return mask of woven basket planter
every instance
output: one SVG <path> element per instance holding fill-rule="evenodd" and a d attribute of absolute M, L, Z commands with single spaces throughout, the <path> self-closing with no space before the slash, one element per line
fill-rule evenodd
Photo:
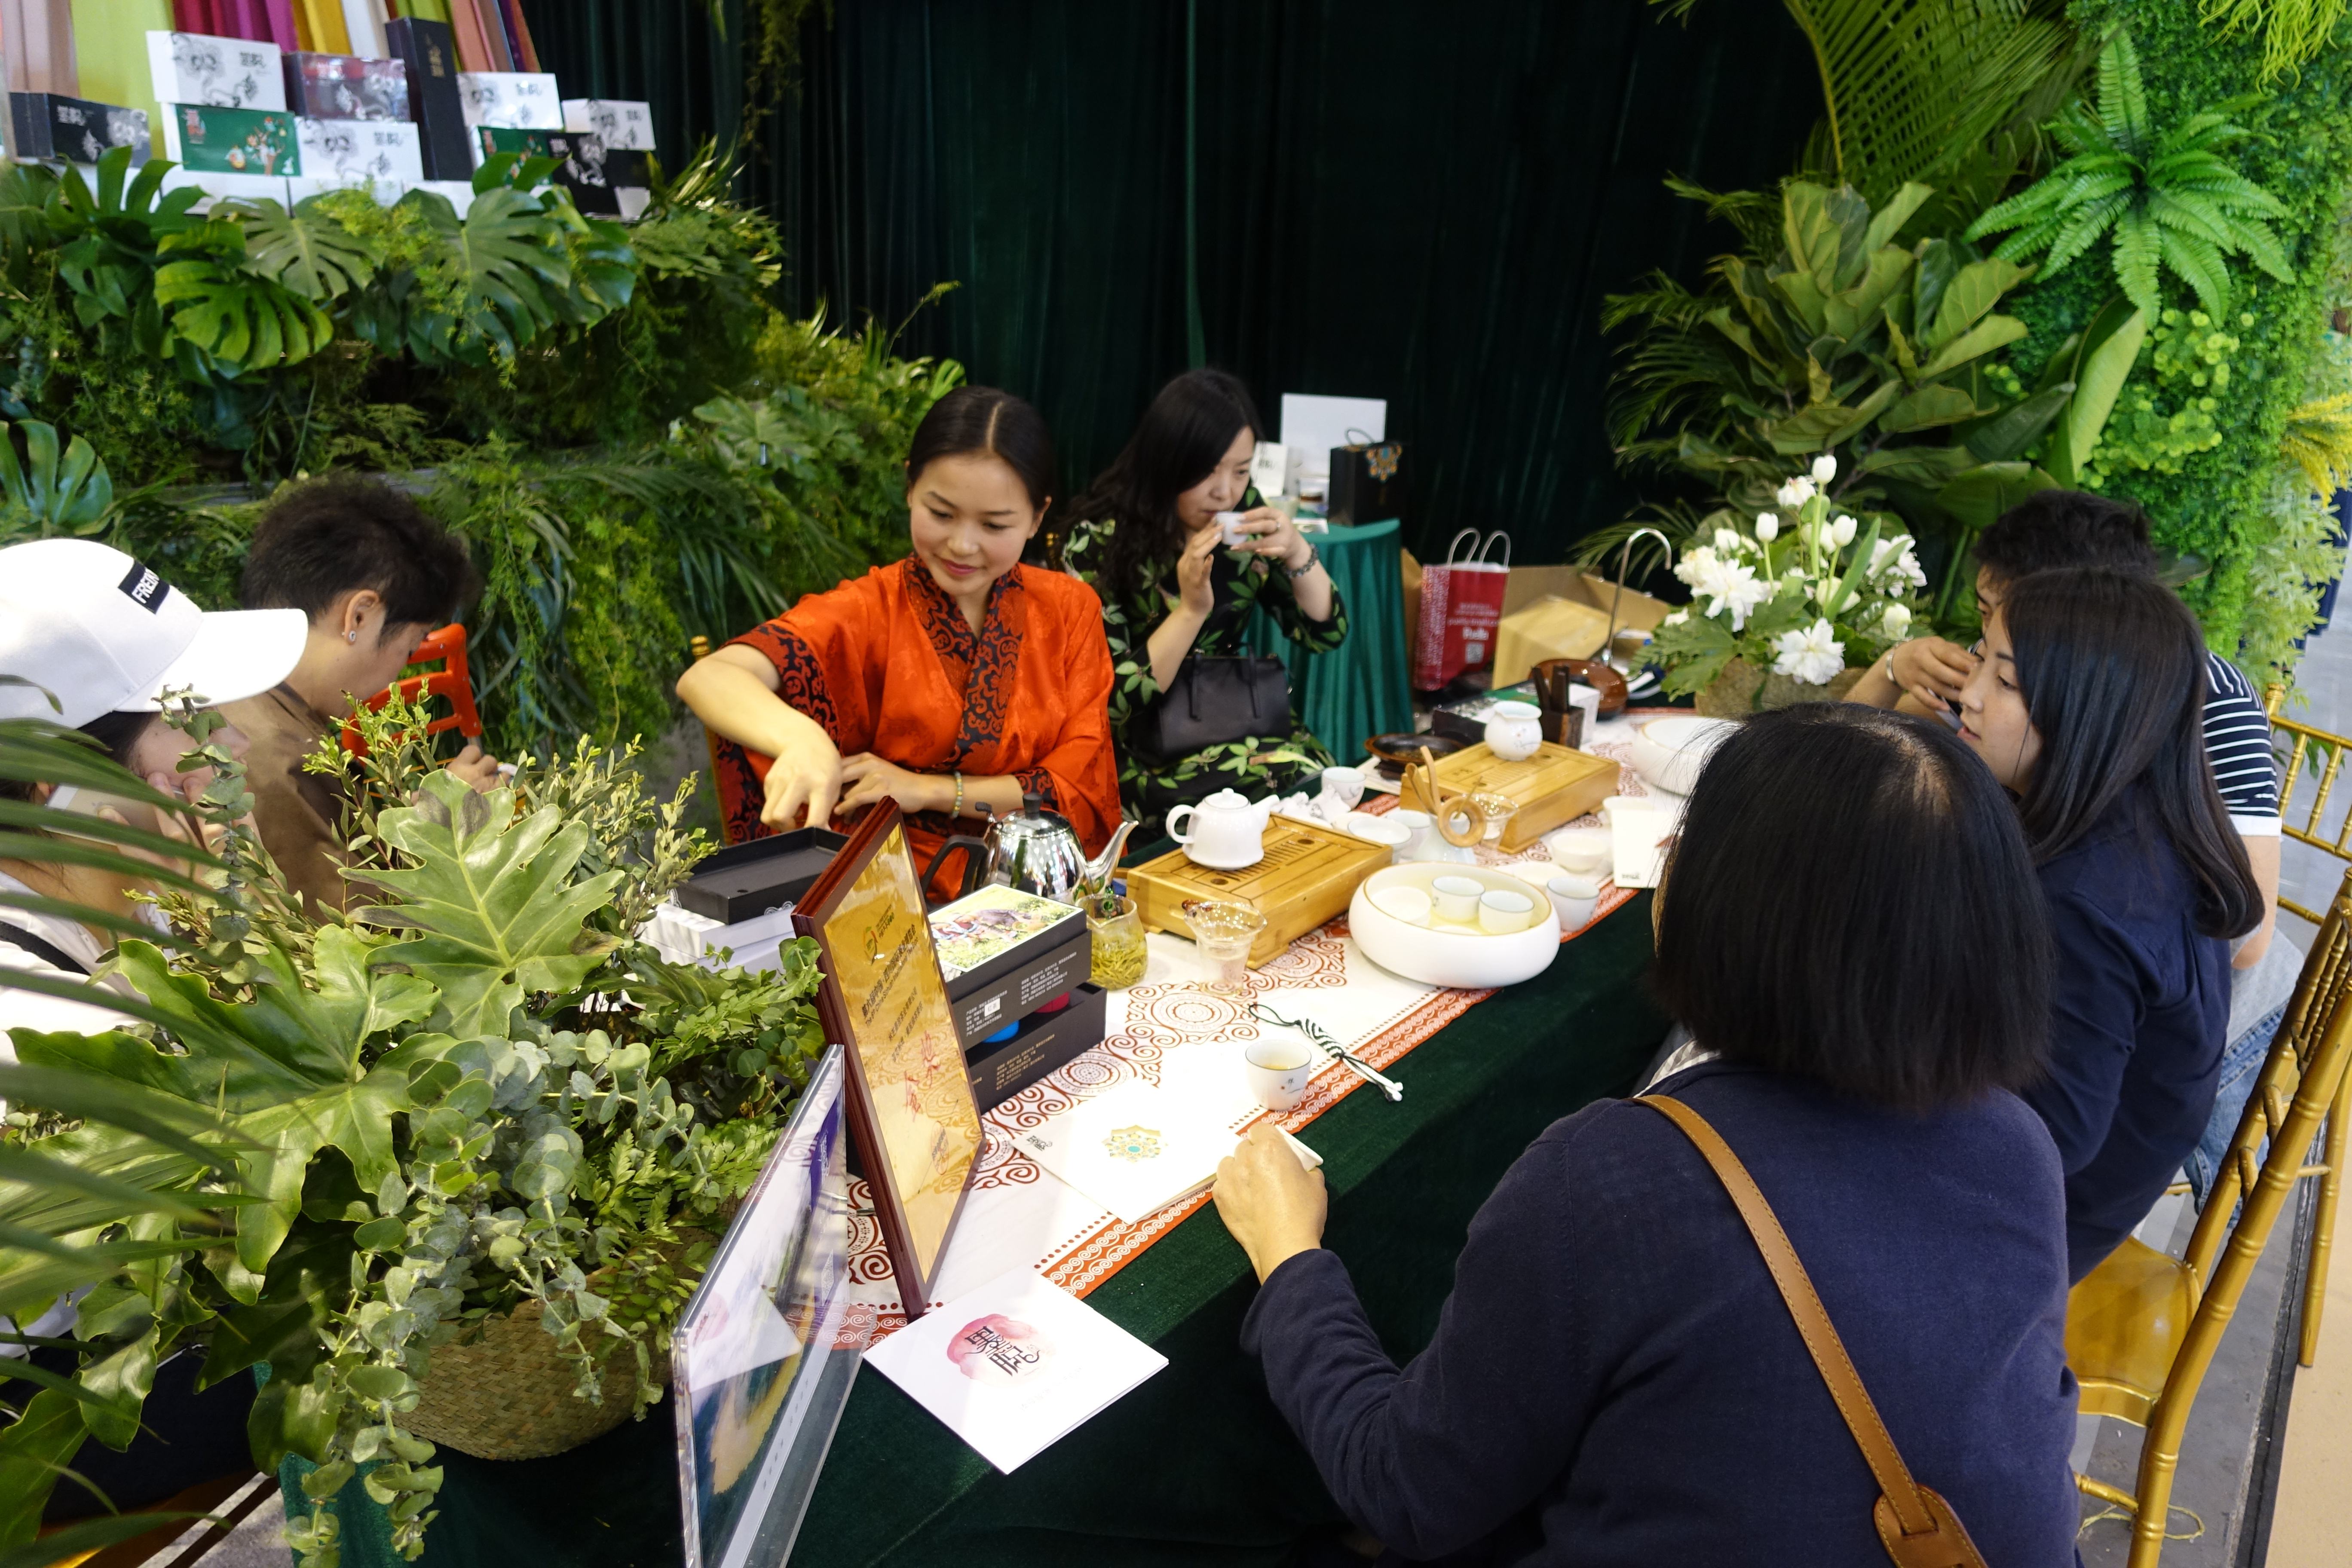
<path fill-rule="evenodd" d="M 1866 667 L 1849 668 L 1824 684 L 1803 683 L 1790 676 L 1775 674 L 1737 657 L 1727 663 L 1721 674 L 1697 693 L 1693 702 L 1697 712 L 1706 717 L 1738 719 L 1757 711 L 1781 708 L 1809 701 L 1843 700 L 1866 671 Z"/>
<path fill-rule="evenodd" d="M 476 1458 L 502 1460 L 542 1458 L 571 1450 L 607 1433 L 632 1415 L 636 1380 L 635 1357 L 626 1345 L 615 1342 L 604 1364 L 601 1403 L 573 1396 L 577 1372 L 542 1325 L 541 1303 L 527 1300 L 511 1316 L 485 1320 L 480 1334 L 470 1342 L 453 1342 L 432 1350 L 429 1373 L 420 1386 L 418 1405 L 401 1424 L 416 1436 Z M 658 1352 L 652 1357 L 651 1380 L 656 1387 L 667 1385 L 667 1356 Z"/>

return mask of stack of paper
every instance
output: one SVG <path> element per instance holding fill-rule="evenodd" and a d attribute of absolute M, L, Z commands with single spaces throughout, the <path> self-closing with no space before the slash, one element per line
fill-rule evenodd
<path fill-rule="evenodd" d="M 1168 1364 L 1165 1358 L 1055 1285 L 1024 1268 L 1010 1272 L 927 1314 L 867 1352 L 866 1359 L 1002 1472 L 1009 1473 Z"/>

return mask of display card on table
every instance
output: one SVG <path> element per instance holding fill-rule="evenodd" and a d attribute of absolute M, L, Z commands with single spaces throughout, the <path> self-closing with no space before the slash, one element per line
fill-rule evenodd
<path fill-rule="evenodd" d="M 680 1321 L 672 1347 L 686 1568 L 741 1568 L 785 1562 L 854 1381 L 864 1336 L 849 1334 L 849 1212 L 843 1050 L 829 1047 Z"/>
<path fill-rule="evenodd" d="M 908 1315 L 920 1315 L 982 1147 L 980 1116 L 931 936 L 923 894 L 899 812 L 889 804 L 868 809 L 856 830 L 793 911 L 795 931 L 818 941 L 824 977 L 815 1000 L 829 1038 L 848 1047 L 852 1133 L 862 1170 L 874 1189 L 876 1215 Z"/>
<path fill-rule="evenodd" d="M 565 130 L 596 134 L 607 148 L 651 152 L 656 149 L 648 102 L 624 100 L 578 99 L 562 100 Z"/>
<path fill-rule="evenodd" d="M 1009 1473 L 1168 1364 L 1167 1359 L 1062 1289 L 1024 1268 L 1002 1276 L 939 1309 L 868 1352 L 867 1360 L 1002 1472 Z"/>
<path fill-rule="evenodd" d="M 1219 1163 L 1236 1149 L 1231 1096 L 1190 1093 L 1179 1087 L 1131 1080 L 1046 1120 L 1016 1136 L 1016 1146 L 1045 1170 L 1132 1226 L 1157 1210 L 1201 1191 L 1213 1181 Z M 1320 1157 L 1286 1131 L 1284 1135 L 1308 1170 L 1321 1164 Z"/>

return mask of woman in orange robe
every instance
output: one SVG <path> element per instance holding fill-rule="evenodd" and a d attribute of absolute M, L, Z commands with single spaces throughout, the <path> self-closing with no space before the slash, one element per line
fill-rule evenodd
<path fill-rule="evenodd" d="M 982 805 L 1002 817 L 1033 792 L 1072 823 L 1088 853 L 1098 852 L 1121 816 L 1107 711 L 1113 672 L 1097 596 L 1075 578 L 1020 564 L 1020 553 L 1050 507 L 1051 442 L 1042 418 L 1024 401 L 993 388 L 965 386 L 940 400 L 918 427 L 908 461 L 911 555 L 801 602 L 697 663 L 678 681 L 678 694 L 721 742 L 722 794 L 740 803 L 727 827 L 731 840 L 856 816 L 887 797 L 907 813 L 910 846 L 922 867 L 950 834 L 982 831 Z M 930 888 L 935 897 L 951 889 L 950 864 Z"/>

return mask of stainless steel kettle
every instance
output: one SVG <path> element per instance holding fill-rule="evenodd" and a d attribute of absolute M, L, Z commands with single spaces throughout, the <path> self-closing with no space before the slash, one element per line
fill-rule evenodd
<path fill-rule="evenodd" d="M 1085 895 L 1107 886 L 1118 855 L 1134 824 L 1122 821 L 1101 854 L 1089 861 L 1069 820 L 1044 807 L 1042 794 L 1025 793 L 1022 810 L 992 824 L 984 839 L 961 835 L 949 838 L 923 871 L 926 889 L 940 864 L 959 849 L 967 855 L 959 897 L 983 884 L 1002 885 L 1074 905 Z"/>

